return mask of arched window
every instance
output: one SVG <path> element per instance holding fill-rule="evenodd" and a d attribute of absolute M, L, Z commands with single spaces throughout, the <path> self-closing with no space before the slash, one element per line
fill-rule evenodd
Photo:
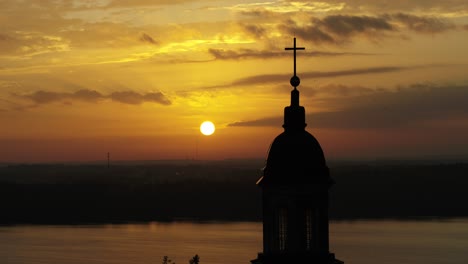
<path fill-rule="evenodd" d="M 313 229 L 314 229 L 313 222 L 313 212 L 311 208 L 306 208 L 305 211 L 305 223 L 306 233 L 305 231 L 306 239 L 306 250 L 309 251 L 312 249 Z"/>
<path fill-rule="evenodd" d="M 287 235 L 287 212 L 286 208 L 280 208 L 278 212 L 278 240 L 279 238 L 278 244 L 280 252 L 281 251 L 285 251 L 286 249 Z"/>

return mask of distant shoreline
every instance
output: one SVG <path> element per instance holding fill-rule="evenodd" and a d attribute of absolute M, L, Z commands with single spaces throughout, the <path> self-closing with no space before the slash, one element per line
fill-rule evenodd
<path fill-rule="evenodd" d="M 262 223 L 262 220 L 251 220 L 241 219 L 237 220 L 215 219 L 201 219 L 195 218 L 193 219 L 179 219 L 167 220 L 159 219 L 144 221 L 132 221 L 110 222 L 103 221 L 101 222 L 30 222 L 8 223 L 0 223 L 0 227 L 19 226 L 92 226 L 115 225 L 141 224 L 162 223 L 166 224 L 177 223 L 194 223 L 201 224 L 224 223 L 228 224 L 233 223 L 241 223 L 245 222 L 250 223 Z M 355 222 L 375 221 L 377 222 L 384 221 L 417 222 L 419 221 L 424 222 L 431 221 L 438 222 L 457 221 L 464 220 L 468 221 L 468 216 L 454 216 L 450 217 L 402 217 L 374 218 L 350 218 L 330 219 L 330 223 Z"/>
<path fill-rule="evenodd" d="M 169 222 L 184 219 L 191 221 L 261 221 L 261 189 L 254 184 L 261 175 L 261 170 L 256 162 L 229 162 L 201 163 L 184 165 L 174 164 L 124 165 L 109 168 L 99 165 L 21 165 L 0 167 L 0 224 L 48 224 L 123 223 L 156 221 Z M 468 163 L 441 164 L 437 163 L 372 164 L 364 163 L 329 164 L 332 178 L 337 182 L 330 190 L 330 219 L 338 221 L 352 221 L 362 219 L 399 219 L 406 220 L 447 219 L 468 217 L 468 193 L 465 189 L 468 185 Z"/>
<path fill-rule="evenodd" d="M 441 164 L 468 163 L 468 155 L 443 155 L 439 156 L 435 155 L 429 156 L 393 157 L 378 157 L 356 158 L 326 158 L 328 164 L 371 164 L 375 165 L 390 164 L 396 165 L 401 164 L 432 164 L 436 163 Z M 256 165 L 261 167 L 265 162 L 265 158 L 234 158 L 230 159 L 208 160 L 182 159 L 171 159 L 149 160 L 111 160 L 110 164 L 115 166 L 126 165 L 130 166 L 145 165 L 191 165 L 195 164 L 226 165 Z M 96 160 L 80 161 L 68 160 L 66 161 L 0 161 L 0 167 L 4 166 L 33 165 L 96 165 L 107 166 L 108 162 L 107 160 Z"/>

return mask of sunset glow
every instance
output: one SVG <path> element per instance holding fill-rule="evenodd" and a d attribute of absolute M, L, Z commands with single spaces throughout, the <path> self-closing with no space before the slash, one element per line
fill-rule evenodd
<path fill-rule="evenodd" d="M 210 121 L 206 121 L 201 124 L 200 129 L 201 133 L 206 136 L 212 135 L 215 131 L 215 125 Z"/>
<path fill-rule="evenodd" d="M 403 158 L 468 156 L 468 51 L 468 2 L 464 0 L 386 1 L 345 1 L 325 0 L 321 2 L 279 0 L 266 2 L 226 0 L 220 1 L 199 0 L 193 1 L 104 0 L 100 1 L 25 1 L 14 0 L 0 2 L 0 162 L 92 161 L 105 159 L 107 151 L 117 160 L 188 159 L 193 157 L 200 121 L 208 116 L 217 122 L 217 135 L 206 142 L 198 159 L 265 158 L 270 143 L 282 130 L 283 107 L 289 105 L 290 79 L 293 71 L 292 54 L 283 48 L 291 46 L 293 37 L 306 50 L 298 52 L 297 72 L 301 80 L 301 103 L 306 109 L 307 130 L 319 140 L 327 158 Z"/>

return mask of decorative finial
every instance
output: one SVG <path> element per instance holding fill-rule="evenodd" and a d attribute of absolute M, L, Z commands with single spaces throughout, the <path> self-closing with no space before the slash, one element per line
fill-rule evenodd
<path fill-rule="evenodd" d="M 296 47 L 296 38 L 294 38 L 294 46 L 291 48 L 285 48 L 285 50 L 293 50 L 294 52 L 294 74 L 292 78 L 290 79 L 290 83 L 294 88 L 295 91 L 298 85 L 299 87 L 300 81 L 300 80 L 298 76 L 296 74 L 296 50 L 305 50 L 305 48 L 303 47 Z"/>

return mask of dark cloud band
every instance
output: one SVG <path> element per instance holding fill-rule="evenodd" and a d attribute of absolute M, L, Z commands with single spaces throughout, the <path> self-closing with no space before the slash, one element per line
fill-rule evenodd
<path fill-rule="evenodd" d="M 161 92 L 152 92 L 143 94 L 132 91 L 125 91 L 115 92 L 105 95 L 94 90 L 82 89 L 72 93 L 62 92 L 53 92 L 40 90 L 29 94 L 21 95 L 15 94 L 15 96 L 30 100 L 37 104 L 45 104 L 70 100 L 75 101 L 81 101 L 91 103 L 95 103 L 107 99 L 126 104 L 138 105 L 146 102 L 162 104 L 163 105 L 170 105 L 171 101 Z"/>
<path fill-rule="evenodd" d="M 222 49 L 209 49 L 208 52 L 218 60 L 229 60 L 252 59 L 271 59 L 289 57 L 292 55 L 284 52 L 279 52 L 269 51 L 263 50 L 261 51 L 250 49 L 228 50 Z M 348 56 L 359 56 L 374 55 L 369 53 L 363 53 L 341 52 L 315 51 L 308 51 L 301 53 L 301 56 L 308 57 L 325 57 Z"/>
<path fill-rule="evenodd" d="M 418 126 L 426 122 L 438 121 L 443 122 L 447 120 L 456 119 L 463 119 L 468 120 L 468 86 L 437 86 L 429 84 L 418 84 L 407 87 L 401 88 L 395 91 L 388 91 L 376 90 L 372 92 L 367 91 L 365 95 L 337 98 L 331 99 L 330 104 L 343 105 L 342 109 L 330 112 L 320 112 L 310 113 L 307 123 L 312 127 L 321 128 L 350 129 L 369 129 L 392 128 Z M 281 116 L 269 117 L 263 119 L 234 122 L 228 126 L 242 126 L 246 127 L 269 126 L 280 126 L 283 121 Z"/>

